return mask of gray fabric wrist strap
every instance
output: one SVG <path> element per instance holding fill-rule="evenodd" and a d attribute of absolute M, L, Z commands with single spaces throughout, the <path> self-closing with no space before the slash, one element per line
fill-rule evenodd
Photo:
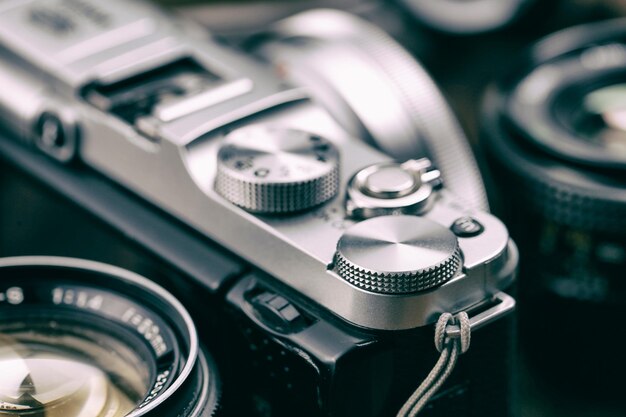
<path fill-rule="evenodd" d="M 396 417 L 414 417 L 421 411 L 430 399 L 440 388 L 453 371 L 455 365 L 459 355 L 466 352 L 469 347 L 471 338 L 471 330 L 469 317 L 464 311 L 454 316 L 449 313 L 443 313 L 438 319 L 435 330 L 435 345 L 437 349 L 441 354 L 438 360 L 432 370 L 399 411 Z M 458 338 L 449 337 L 446 333 L 448 325 L 458 325 L 460 329 L 460 334 Z"/>

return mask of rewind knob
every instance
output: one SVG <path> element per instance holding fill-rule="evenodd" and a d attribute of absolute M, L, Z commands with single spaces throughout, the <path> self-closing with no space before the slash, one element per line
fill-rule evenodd
<path fill-rule="evenodd" d="M 457 238 L 449 229 L 433 221 L 417 216 L 381 216 L 360 222 L 349 228 L 339 240 L 335 257 L 335 270 L 344 279 L 352 284 L 365 290 L 378 293 L 399 294 L 423 291 L 442 285 L 457 275 L 462 268 L 462 258 Z"/>
<path fill-rule="evenodd" d="M 335 146 L 325 138 L 303 131 L 289 128 L 254 125 L 235 130 L 228 135 L 218 153 L 218 166 L 215 186 L 217 192 L 230 202 L 251 212 L 270 214 L 291 213 L 305 210 L 322 204 L 335 196 L 339 188 L 339 155 Z"/>

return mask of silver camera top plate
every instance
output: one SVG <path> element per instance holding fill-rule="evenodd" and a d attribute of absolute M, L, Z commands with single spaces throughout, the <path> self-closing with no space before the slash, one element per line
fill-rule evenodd
<path fill-rule="evenodd" d="M 185 26 L 142 2 L 81 0 L 14 0 L 0 3 L 0 104 L 0 119 L 27 141 L 34 141 L 41 148 L 56 157 L 51 148 L 69 146 L 82 161 L 206 235 L 341 318 L 361 327 L 385 330 L 409 329 L 432 323 L 438 312 L 458 311 L 482 302 L 513 282 L 518 256 L 503 224 L 490 214 L 465 208 L 447 190 L 437 191 L 433 206 L 421 216 L 450 229 L 458 219 L 471 217 L 485 229 L 474 236 L 457 235 L 462 261 L 461 272 L 437 288 L 419 292 L 387 294 L 368 291 L 341 278 L 334 266 L 336 246 L 346 230 L 357 222 L 346 217 L 345 197 L 347 185 L 355 173 L 368 166 L 391 161 L 389 157 L 346 133 L 325 110 L 310 101 L 305 90 L 288 86 L 260 63 L 216 43 L 190 25 Z M 339 186 L 336 196 L 315 209 L 280 216 L 250 213 L 226 200 L 215 189 L 218 155 L 225 138 L 232 130 L 252 124 L 309 132 L 331 142 L 339 154 Z M 75 132 L 59 140 L 42 139 L 42 132 Z M 59 122 L 60 129 L 41 128 L 43 114 Z"/>

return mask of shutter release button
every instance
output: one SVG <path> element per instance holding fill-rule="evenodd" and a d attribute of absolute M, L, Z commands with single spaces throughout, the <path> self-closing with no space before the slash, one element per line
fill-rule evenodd
<path fill-rule="evenodd" d="M 389 162 L 374 164 L 366 167 L 357 172 L 349 182 L 347 189 L 346 209 L 348 216 L 359 219 L 363 219 L 385 215 L 406 214 L 420 214 L 429 209 L 434 190 L 441 186 L 440 172 L 432 167 L 431 162 L 426 158 L 417 160 L 410 160 L 401 164 L 396 162 Z"/>
<path fill-rule="evenodd" d="M 407 171 L 398 165 L 382 167 L 368 175 L 362 186 L 362 191 L 367 194 L 373 197 L 384 198 L 395 198 L 407 195 L 419 187 L 419 179 L 412 173 Z"/>

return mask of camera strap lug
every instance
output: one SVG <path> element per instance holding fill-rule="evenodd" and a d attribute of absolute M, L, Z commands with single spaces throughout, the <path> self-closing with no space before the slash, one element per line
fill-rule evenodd
<path fill-rule="evenodd" d="M 494 295 L 492 300 L 496 304 L 469 319 L 468 312 L 463 311 L 454 315 L 446 312 L 441 314 L 436 324 L 434 341 L 440 356 L 432 370 L 399 411 L 396 417 L 415 417 L 424 407 L 451 374 L 456 364 L 459 355 L 464 353 L 469 349 L 472 331 L 481 327 L 512 311 L 515 306 L 515 300 L 507 294 L 501 292 Z"/>
<path fill-rule="evenodd" d="M 474 316 L 469 318 L 470 328 L 473 331 L 478 329 L 486 325 L 511 312 L 515 309 L 516 302 L 514 298 L 503 292 L 499 292 L 494 295 L 492 299 L 492 306 L 486 310 L 479 313 Z M 461 335 L 461 330 L 459 325 L 453 324 L 449 324 L 446 329 L 446 335 L 451 338 L 459 338 Z"/>

